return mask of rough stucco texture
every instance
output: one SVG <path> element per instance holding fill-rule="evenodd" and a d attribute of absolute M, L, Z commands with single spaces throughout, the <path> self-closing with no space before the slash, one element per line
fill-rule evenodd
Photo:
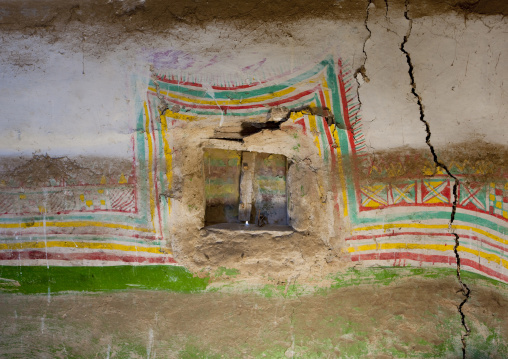
<path fill-rule="evenodd" d="M 0 267 L 74 267 L 85 278 L 89 266 L 110 273 L 129 265 L 150 266 L 171 283 L 166 289 L 202 290 L 209 281 L 245 281 L 251 285 L 283 285 L 296 285 L 328 287 L 332 276 L 349 268 L 387 266 L 456 269 L 460 293 L 453 304 L 465 309 L 471 293 L 460 270 L 476 273 L 508 284 L 508 193 L 506 129 L 508 108 L 506 97 L 508 43 L 506 14 L 508 9 L 505 1 L 336 1 L 248 2 L 76 1 L 0 2 Z M 31 285 L 5 268 L 5 288 Z M 101 274 L 101 289 L 117 289 L 116 282 Z M 252 207 L 249 226 L 242 222 L 242 203 Z M 241 159 L 257 152 L 252 174 Z M 38 272 L 33 278 L 52 278 Z"/>

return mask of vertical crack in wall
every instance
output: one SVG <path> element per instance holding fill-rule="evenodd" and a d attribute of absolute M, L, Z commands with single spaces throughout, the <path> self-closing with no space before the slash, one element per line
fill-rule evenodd
<path fill-rule="evenodd" d="M 360 109 L 362 104 L 359 92 L 361 85 L 365 82 L 369 82 L 369 79 L 366 73 L 365 65 L 367 60 L 366 45 L 367 41 L 371 38 L 372 34 L 371 30 L 368 26 L 368 21 L 369 17 L 370 7 L 372 3 L 372 0 L 368 0 L 368 3 L 366 9 L 366 14 L 364 22 L 365 27 L 368 32 L 368 36 L 364 40 L 362 51 L 364 56 L 362 65 L 355 70 L 354 76 L 357 83 L 357 97 L 359 104 Z"/>
<path fill-rule="evenodd" d="M 426 135 L 426 143 L 431 151 L 436 168 L 441 167 L 450 178 L 454 180 L 453 191 L 453 199 L 452 208 L 449 225 L 450 230 L 454 237 L 455 243 L 453 248 L 456 259 L 456 276 L 461 287 L 459 291 L 463 294 L 464 298 L 458 306 L 458 310 L 465 333 L 461 333 L 462 350 L 463 358 L 466 358 L 466 339 L 470 334 L 471 331 L 466 322 L 463 307 L 469 299 L 471 291 L 467 285 L 462 281 L 461 274 L 461 259 L 457 249 L 460 244 L 460 238 L 453 228 L 453 224 L 455 217 L 457 207 L 459 179 L 451 173 L 449 169 L 444 163 L 439 160 L 434 148 L 430 141 L 431 133 L 429 124 L 425 119 L 424 109 L 421 96 L 417 93 L 414 75 L 414 69 L 409 52 L 405 50 L 405 46 L 411 33 L 412 27 L 412 19 L 408 16 L 409 0 L 405 0 L 405 7 L 404 16 L 409 23 L 408 30 L 400 46 L 400 50 L 405 54 L 409 68 L 408 72 L 410 77 L 411 85 L 411 92 L 416 99 L 419 108 L 420 116 L 420 121 L 425 125 Z"/>

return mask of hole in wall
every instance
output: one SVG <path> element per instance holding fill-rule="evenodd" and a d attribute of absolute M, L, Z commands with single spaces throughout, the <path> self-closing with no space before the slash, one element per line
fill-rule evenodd
<path fill-rule="evenodd" d="M 205 226 L 212 226 L 220 224 L 232 224 L 229 229 L 254 229 L 262 227 L 289 226 L 287 202 L 287 158 L 281 154 L 215 149 L 205 149 L 204 154 L 205 200 L 206 204 L 205 213 Z"/>

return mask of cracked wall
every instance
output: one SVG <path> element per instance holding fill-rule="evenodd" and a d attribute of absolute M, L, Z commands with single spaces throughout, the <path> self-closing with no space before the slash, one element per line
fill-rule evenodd
<path fill-rule="evenodd" d="M 327 285 L 329 275 L 353 266 L 411 266 L 456 268 L 463 295 L 469 298 L 469 288 L 461 279 L 460 270 L 472 271 L 508 283 L 508 198 L 505 85 L 508 73 L 503 66 L 508 52 L 505 3 L 493 1 L 460 2 L 408 1 L 351 1 L 297 2 L 290 7 L 282 3 L 216 2 L 210 5 L 178 3 L 167 6 L 157 1 L 47 3 L 3 3 L 0 16 L 2 38 L 0 104 L 1 127 L 0 264 L 58 266 L 181 265 L 202 278 L 223 267 L 238 270 L 237 278 L 259 283 L 289 284 L 292 280 L 311 285 Z M 204 224 L 205 196 L 203 153 L 208 148 L 281 154 L 288 158 L 288 216 L 291 228 L 210 229 Z"/>

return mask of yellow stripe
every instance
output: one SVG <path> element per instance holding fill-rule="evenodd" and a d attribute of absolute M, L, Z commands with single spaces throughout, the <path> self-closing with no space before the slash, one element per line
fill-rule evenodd
<path fill-rule="evenodd" d="M 310 131 L 314 134 L 318 132 L 317 130 L 317 126 L 315 116 L 313 115 L 308 115 Z"/>
<path fill-rule="evenodd" d="M 319 138 L 319 136 L 315 136 L 314 141 L 313 141 L 316 146 L 318 150 L 319 155 L 320 159 L 322 156 L 321 152 L 321 148 Z"/>
<path fill-rule="evenodd" d="M 361 227 L 353 229 L 355 231 L 366 231 L 382 229 L 384 230 L 394 228 L 411 228 L 434 229 L 447 229 L 450 227 L 446 224 L 437 224 L 433 225 L 429 224 L 413 223 L 390 223 L 392 224 L 375 225 L 371 226 Z M 457 229 L 470 230 L 476 232 L 492 239 L 496 241 L 504 244 L 508 244 L 508 240 L 502 238 L 486 231 L 478 228 L 464 225 L 452 225 L 452 229 Z"/>
<path fill-rule="evenodd" d="M 338 164 L 339 176 L 341 184 L 342 189 L 342 193 L 344 205 L 344 217 L 348 216 L 348 205 L 347 200 L 346 185 L 344 173 L 343 169 L 341 151 L 340 146 L 340 142 L 338 136 L 337 129 L 336 129 L 334 124 L 333 123 L 330 127 L 330 131 L 332 134 L 334 138 L 335 142 L 337 146 L 336 148 L 337 152 Z"/>
<path fill-rule="evenodd" d="M 473 230 L 473 231 L 483 235 L 501 243 L 506 244 L 508 244 L 508 240 L 505 240 L 500 237 L 493 235 L 493 234 L 481 229 L 469 226 L 461 225 L 453 225 L 452 228 L 456 229 Z"/>
<path fill-rule="evenodd" d="M 196 98 L 192 98 L 179 95 L 170 92 L 164 91 L 159 91 L 160 94 L 176 99 L 187 102 L 206 105 L 220 105 L 218 106 L 227 105 L 235 105 L 251 103 L 255 103 L 262 102 L 268 100 L 275 99 L 288 94 L 296 90 L 296 87 L 289 87 L 287 88 L 270 94 L 246 99 L 236 100 L 204 100 Z M 152 87 L 147 88 L 152 92 L 156 92 L 156 88 Z"/>
<path fill-rule="evenodd" d="M 302 117 L 306 116 L 305 115 L 304 112 L 300 111 L 298 112 L 291 112 L 290 117 L 290 119 L 294 122 Z"/>
<path fill-rule="evenodd" d="M 120 224 L 91 221 L 72 221 L 64 222 L 46 221 L 45 224 L 48 227 L 97 227 L 116 228 L 129 230 L 133 230 L 145 232 L 154 232 L 153 230 L 145 228 L 136 227 L 128 225 L 124 225 Z M 30 223 L 0 223 L 0 228 L 21 228 L 40 227 L 44 227 L 44 222 L 36 222 Z"/>
<path fill-rule="evenodd" d="M 168 132 L 166 116 L 161 115 L 161 121 L 162 137 L 164 146 L 164 150 L 163 148 L 166 164 L 166 168 L 167 188 L 168 192 L 172 186 L 172 151 L 167 140 Z M 168 210 L 168 216 L 171 211 L 171 199 L 167 196 Z"/>
<path fill-rule="evenodd" d="M 176 119 L 186 121 L 194 121 L 198 119 L 198 116 L 193 116 L 180 113 L 176 113 L 170 110 L 166 110 L 164 115 L 167 117 L 174 119 Z"/>
<path fill-rule="evenodd" d="M 145 127 L 145 132 L 147 137 L 148 153 L 149 157 L 148 170 L 149 185 L 150 201 L 150 211 L 152 224 L 155 229 L 154 221 L 154 217 L 155 205 L 153 197 L 152 190 L 154 187 L 154 183 L 152 175 L 153 165 L 153 146 L 150 132 L 149 127 L 149 122 L 150 124 L 148 109 L 146 101 L 145 100 L 144 107 L 146 120 Z"/>
<path fill-rule="evenodd" d="M 312 134 L 316 134 L 317 132 L 317 128 L 316 119 L 314 115 L 309 114 L 307 116 L 309 124 L 310 131 Z M 319 137 L 317 134 L 314 138 L 314 141 L 313 141 L 318 150 L 320 158 L 322 157 L 320 144 Z"/>
<path fill-rule="evenodd" d="M 403 243 L 383 243 L 379 245 L 373 244 L 347 248 L 350 253 L 377 250 L 409 249 L 410 250 L 423 250 L 448 251 L 453 251 L 453 245 L 429 244 Z M 457 246 L 457 252 L 466 252 L 499 264 L 508 269 L 508 261 L 499 257 L 498 255 L 487 253 L 462 246 Z"/>
<path fill-rule="evenodd" d="M 18 250 L 29 249 L 52 248 L 58 247 L 63 248 L 97 249 L 104 250 L 115 250 L 124 251 L 141 252 L 161 254 L 172 254 L 169 252 L 163 252 L 160 248 L 154 247 L 135 246 L 111 243 L 84 242 L 62 241 L 52 241 L 44 242 L 41 241 L 37 242 L 6 243 L 0 243 L 0 250 Z"/>
<path fill-rule="evenodd" d="M 329 93 L 329 88 L 325 77 L 323 73 L 323 76 L 321 80 L 323 85 L 323 90 L 325 98 L 326 104 L 322 104 L 325 105 L 327 107 L 331 108 L 331 103 Z"/>

